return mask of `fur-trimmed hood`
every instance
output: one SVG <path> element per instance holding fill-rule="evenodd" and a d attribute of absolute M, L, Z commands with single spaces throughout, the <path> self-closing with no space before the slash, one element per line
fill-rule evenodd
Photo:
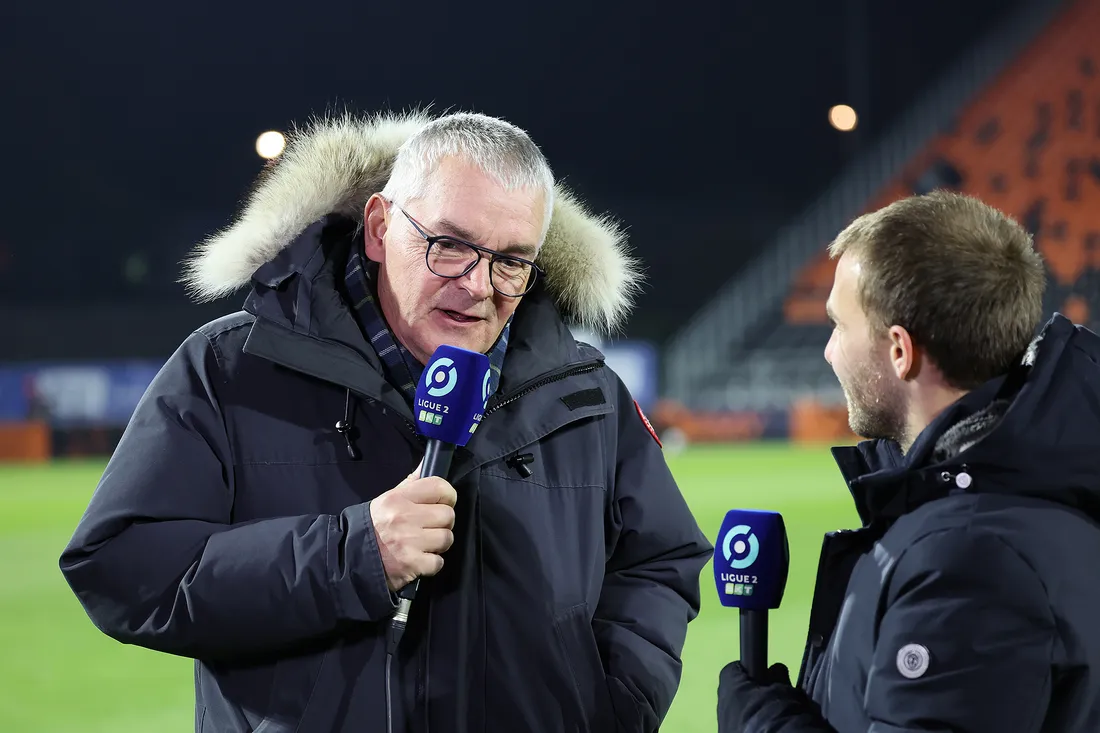
<path fill-rule="evenodd" d="M 334 212 L 361 222 L 366 201 L 386 184 L 399 146 L 430 118 L 421 112 L 402 115 L 384 114 L 358 120 L 350 116 L 313 120 L 308 126 L 290 132 L 284 154 L 260 174 L 241 213 L 231 225 L 200 243 L 185 263 L 182 281 L 196 300 L 207 301 L 226 296 L 248 284 L 254 272 L 285 248 L 314 221 Z M 546 271 L 546 286 L 569 323 L 609 334 L 622 326 L 637 293 L 641 275 L 638 261 L 628 254 L 624 231 L 610 217 L 593 215 L 567 190 L 558 183 L 551 223 L 537 262 Z"/>

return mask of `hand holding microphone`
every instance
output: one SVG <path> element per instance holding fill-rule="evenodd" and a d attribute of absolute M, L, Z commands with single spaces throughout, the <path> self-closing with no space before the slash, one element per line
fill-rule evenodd
<path fill-rule="evenodd" d="M 413 408 L 417 431 L 429 440 L 417 480 L 415 472 L 396 488 L 379 498 L 388 497 L 380 511 L 392 539 L 390 567 L 383 550 L 383 562 L 391 589 L 397 587 L 398 605 L 389 632 L 388 651 L 392 655 L 404 632 L 421 577 L 437 574 L 443 567 L 442 553 L 453 544 L 455 490 L 447 481 L 455 448 L 467 444 L 482 420 L 490 391 L 491 369 L 488 357 L 483 354 L 444 344 L 436 349 L 417 384 Z M 399 512 L 413 510 L 414 517 L 398 518 Z"/>
<path fill-rule="evenodd" d="M 722 606 L 740 608 L 740 634 L 741 662 L 752 679 L 763 681 L 767 675 L 768 610 L 778 608 L 784 592 L 789 568 L 789 548 L 782 516 L 775 512 L 748 510 L 730 510 L 725 516 L 714 550 L 713 565 L 717 590 Z"/>
<path fill-rule="evenodd" d="M 419 478 L 421 467 L 419 466 L 401 484 L 379 496 L 370 503 L 370 512 L 389 589 L 395 592 L 421 576 L 433 576 L 441 570 L 444 562 L 442 554 L 453 545 L 454 507 L 457 497 L 456 491 L 445 479 L 437 477 Z"/>
<path fill-rule="evenodd" d="M 754 713 L 770 701 L 800 694 L 791 685 L 786 667 L 782 663 L 768 667 L 768 611 L 779 607 L 785 587 L 789 566 L 789 549 L 782 516 L 774 511 L 732 510 L 726 514 L 715 545 L 713 566 L 718 594 L 722 606 L 740 608 L 740 660 L 726 665 L 720 672 L 717 709 L 719 733 L 732 733 L 747 730 Z"/>

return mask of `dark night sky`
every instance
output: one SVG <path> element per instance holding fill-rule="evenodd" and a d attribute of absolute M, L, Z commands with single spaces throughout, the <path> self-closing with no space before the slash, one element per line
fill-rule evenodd
<path fill-rule="evenodd" d="M 1 185 L 0 300 L 183 299 L 177 263 L 193 242 L 228 222 L 261 163 L 253 148 L 257 134 L 332 108 L 366 112 L 431 104 L 501 115 L 526 128 L 543 148 L 556 172 L 597 210 L 609 210 L 629 225 L 632 241 L 650 269 L 649 286 L 629 335 L 662 338 L 783 221 L 797 213 L 835 174 L 857 143 L 827 126 L 826 111 L 835 102 L 849 102 L 845 0 L 773 2 L 635 3 L 382 3 L 290 2 L 153 4 L 131 0 L 102 4 L 12 2 L 0 12 L 0 61 L 6 170 Z M 861 0 L 869 10 L 865 65 L 870 99 L 861 104 L 861 141 L 877 134 L 980 33 L 1018 3 L 1001 0 Z M 121 276 L 123 261 L 143 252 L 150 270 L 142 286 L 129 286 Z"/>

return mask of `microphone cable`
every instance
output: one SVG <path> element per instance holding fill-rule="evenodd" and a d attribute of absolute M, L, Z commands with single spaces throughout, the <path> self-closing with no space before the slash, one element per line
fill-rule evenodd
<path fill-rule="evenodd" d="M 387 733 L 393 733 L 392 724 L 393 711 L 392 688 L 392 661 L 396 655 L 396 651 L 407 626 L 412 603 L 418 590 L 420 578 L 416 578 L 398 591 L 398 606 L 390 622 L 387 633 L 386 684 L 386 699 Z M 448 475 L 456 445 L 437 440 L 429 440 L 421 471 L 421 478 L 435 476 L 444 477 Z"/>
<path fill-rule="evenodd" d="M 390 622 L 387 634 L 386 668 L 385 674 L 387 733 L 393 733 L 392 685 L 391 681 L 392 669 L 392 664 L 397 648 L 406 628 L 412 597 L 415 593 L 419 578 L 403 588 L 399 595 L 398 608 Z M 408 588 L 412 588 L 411 592 L 406 592 Z"/>

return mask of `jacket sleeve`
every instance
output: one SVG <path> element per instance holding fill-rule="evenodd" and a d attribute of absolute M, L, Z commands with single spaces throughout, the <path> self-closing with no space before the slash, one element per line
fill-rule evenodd
<path fill-rule="evenodd" d="M 891 582 L 887 608 L 881 623 L 866 691 L 867 713 L 872 722 L 869 733 L 906 733 L 910 731 L 941 731 L 1039 733 L 1051 695 L 1051 666 L 1056 630 L 1047 595 L 1038 575 L 1005 540 L 987 531 L 967 528 L 943 531 L 919 540 L 900 557 Z"/>
<path fill-rule="evenodd" d="M 211 659 L 255 652 L 268 652 L 330 632 L 342 621 L 372 621 L 389 615 L 394 607 L 386 582 L 367 504 L 353 505 L 337 515 L 288 516 L 236 524 L 231 523 L 233 459 L 216 391 L 222 384 L 214 349 L 205 336 L 196 332 L 170 357 L 139 403 L 71 539 L 60 558 L 60 570 L 96 627 L 116 640 L 182 656 Z"/>
<path fill-rule="evenodd" d="M 670 707 L 680 682 L 682 651 L 689 622 L 698 615 L 700 604 L 700 573 L 712 553 L 712 546 L 701 532 L 665 462 L 657 441 L 646 429 L 625 386 L 618 381 L 618 449 L 614 490 L 608 522 L 609 530 L 617 538 L 607 563 L 600 601 L 594 615 L 593 629 L 608 675 L 608 681 L 620 732 L 637 733 L 656 731 Z"/>

